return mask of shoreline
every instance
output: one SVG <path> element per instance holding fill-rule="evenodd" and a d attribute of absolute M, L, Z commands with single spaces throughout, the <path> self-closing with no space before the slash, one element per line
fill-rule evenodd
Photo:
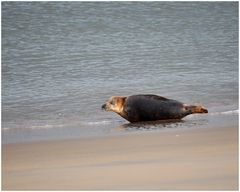
<path fill-rule="evenodd" d="M 218 112 L 214 112 L 204 115 L 197 115 L 189 116 L 181 120 L 172 120 L 164 122 L 145 122 L 132 124 L 119 118 L 114 121 L 110 121 L 100 120 L 96 120 L 96 122 L 91 122 L 87 123 L 79 122 L 73 126 L 62 125 L 54 127 L 54 125 L 34 126 L 33 128 L 29 127 L 23 128 L 23 127 L 7 129 L 2 130 L 2 144 L 39 142 L 43 141 L 45 142 L 53 140 L 78 139 L 86 139 L 106 137 L 119 136 L 141 134 L 145 134 L 149 132 L 160 133 L 160 132 L 171 131 L 175 129 L 202 129 L 216 127 L 227 127 L 238 126 L 238 110 L 229 110 L 231 111 Z"/>
<path fill-rule="evenodd" d="M 228 126 L 228 127 L 199 129 L 187 129 L 183 130 L 177 129 L 172 131 L 116 136 L 112 136 L 97 138 L 88 138 L 48 141 L 40 141 L 29 143 L 6 144 L 2 145 L 2 189 L 5 190 L 238 190 L 238 126 Z"/>

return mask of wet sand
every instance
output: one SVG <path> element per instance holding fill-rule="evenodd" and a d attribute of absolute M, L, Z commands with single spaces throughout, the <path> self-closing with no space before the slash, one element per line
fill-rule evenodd
<path fill-rule="evenodd" d="M 186 129 L 182 130 L 178 129 L 165 132 L 139 134 L 124 136 L 115 136 L 103 138 L 79 139 L 39 142 L 19 144 L 8 144 L 2 145 L 2 189 L 5 190 L 238 190 L 238 127 L 226 127 L 224 128 Z"/>

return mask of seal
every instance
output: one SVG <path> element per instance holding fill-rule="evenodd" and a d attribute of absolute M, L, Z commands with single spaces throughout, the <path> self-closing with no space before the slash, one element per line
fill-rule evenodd
<path fill-rule="evenodd" d="M 120 96 L 112 96 L 102 105 L 102 109 L 108 111 L 112 111 L 118 114 L 125 119 L 132 123 L 136 122 L 147 121 L 166 120 L 177 119 L 181 119 L 188 115 L 198 113 L 208 113 L 207 109 L 200 105 L 193 105 L 185 104 L 181 102 L 171 99 L 156 95 L 146 94 L 148 95 L 142 95 Z"/>

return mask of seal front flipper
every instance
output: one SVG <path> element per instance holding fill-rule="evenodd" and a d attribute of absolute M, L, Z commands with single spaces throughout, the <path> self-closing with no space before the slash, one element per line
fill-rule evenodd
<path fill-rule="evenodd" d="M 132 123 L 141 121 L 139 119 L 139 114 L 134 107 L 129 106 L 126 104 L 125 103 L 124 109 L 122 114 L 120 114 L 121 116 L 127 120 Z"/>

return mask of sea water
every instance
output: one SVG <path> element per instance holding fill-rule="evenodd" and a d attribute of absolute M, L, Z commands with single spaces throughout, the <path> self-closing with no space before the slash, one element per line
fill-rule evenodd
<path fill-rule="evenodd" d="M 211 122 L 216 123 L 226 118 L 234 125 L 238 125 L 238 2 L 2 2 L 2 143 L 33 141 L 47 139 L 57 139 L 104 136 L 148 129 L 148 125 L 136 126 L 134 130 L 129 126 L 123 126 L 128 122 L 117 115 L 101 111 L 101 106 L 111 95 L 155 94 L 192 104 L 200 103 L 209 109 L 209 114 L 188 116 L 183 122 L 168 123 L 150 126 L 151 130 L 161 130 L 165 128 L 171 128 L 211 126 Z"/>

